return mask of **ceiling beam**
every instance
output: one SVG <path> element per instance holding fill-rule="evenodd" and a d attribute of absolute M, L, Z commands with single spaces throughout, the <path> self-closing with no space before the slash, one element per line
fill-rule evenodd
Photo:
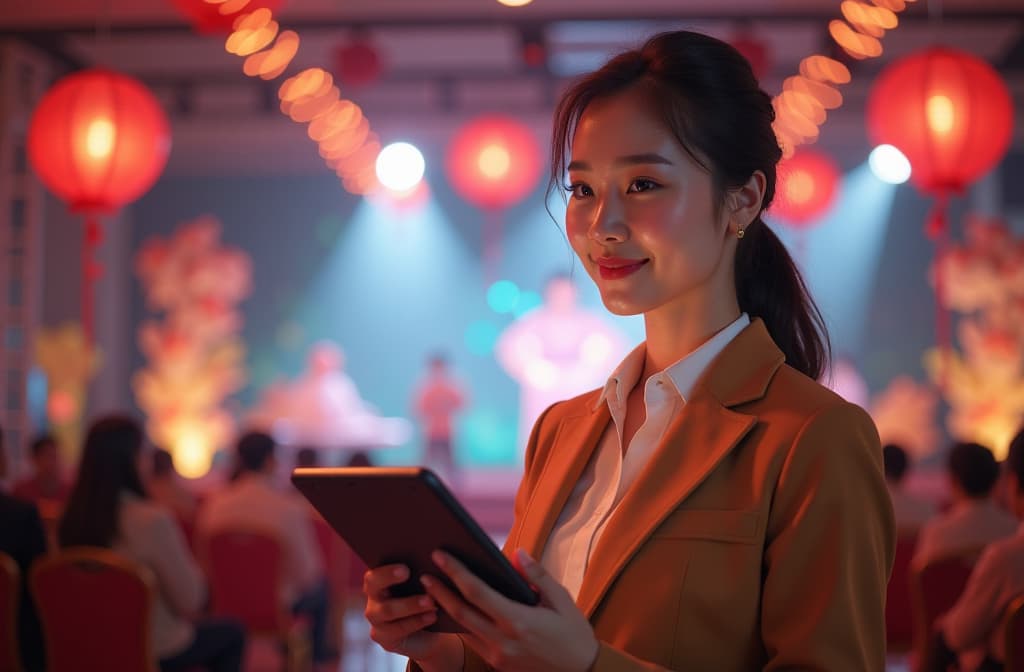
<path fill-rule="evenodd" d="M 821 25 L 841 17 L 837 6 L 834 11 L 802 11 L 780 10 L 765 13 L 687 12 L 684 3 L 680 3 L 679 11 L 675 13 L 634 11 L 620 14 L 596 13 L 585 10 L 585 3 L 580 3 L 580 11 L 555 13 L 541 17 L 533 16 L 517 20 L 492 16 L 441 15 L 437 14 L 397 17 L 393 15 L 346 17 L 342 11 L 337 15 L 312 17 L 306 16 L 291 18 L 286 10 L 278 17 L 282 25 L 294 30 L 313 32 L 400 28 L 404 29 L 517 27 L 525 31 L 534 31 L 547 25 L 563 22 L 629 23 L 638 22 L 735 22 L 752 26 L 799 22 L 814 22 Z M 43 26 L 6 25 L 0 19 L 0 36 L 76 35 L 93 34 L 97 29 L 96 24 L 62 24 L 52 21 Z M 945 11 L 940 20 L 949 23 L 1009 21 L 1024 25 L 1020 10 L 1001 9 L 983 10 L 972 9 L 965 11 Z M 117 23 L 115 18 L 109 25 L 110 34 L 191 33 L 193 28 L 183 21 L 140 23 Z M 929 15 L 924 3 L 918 3 L 899 14 L 900 21 L 916 23 L 938 21 Z"/>

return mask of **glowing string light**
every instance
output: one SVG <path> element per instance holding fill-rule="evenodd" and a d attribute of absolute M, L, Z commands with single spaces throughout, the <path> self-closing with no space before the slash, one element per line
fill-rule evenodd
<path fill-rule="evenodd" d="M 791 157 L 799 145 L 816 142 L 820 127 L 827 120 L 827 111 L 840 107 L 844 99 L 837 87 L 850 82 L 850 71 L 840 62 L 820 54 L 816 54 L 801 60 L 798 76 L 786 78 L 782 92 L 772 100 L 776 116 L 773 126 L 785 159 Z M 907 0 L 843 0 L 839 8 L 844 18 L 830 21 L 829 34 L 842 49 L 853 57 L 861 60 L 880 56 L 883 52 L 881 41 L 887 31 L 898 27 L 898 13 L 906 8 Z"/>
<path fill-rule="evenodd" d="M 320 155 L 341 180 L 345 190 L 363 195 L 378 187 L 375 165 L 381 146 L 378 136 L 371 129 L 369 123 L 356 103 L 343 99 L 330 74 L 323 69 L 314 67 L 307 69 L 284 81 L 278 91 L 281 110 L 295 122 L 308 124 L 307 135 L 319 145 Z M 269 80 L 282 76 L 298 52 L 300 38 L 294 31 L 281 31 L 269 8 L 263 8 L 247 13 L 241 13 L 251 0 L 205 0 L 208 4 L 217 5 L 219 13 L 225 16 L 238 15 L 233 24 L 233 32 L 225 39 L 226 52 L 245 58 L 242 71 L 248 76 Z"/>

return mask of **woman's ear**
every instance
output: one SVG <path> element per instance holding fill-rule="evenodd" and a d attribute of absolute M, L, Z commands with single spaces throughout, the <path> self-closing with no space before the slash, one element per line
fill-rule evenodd
<path fill-rule="evenodd" d="M 727 207 L 729 211 L 730 226 L 739 230 L 746 229 L 760 213 L 767 183 L 765 175 L 762 171 L 756 170 L 750 177 L 745 184 L 730 190 L 727 195 Z"/>

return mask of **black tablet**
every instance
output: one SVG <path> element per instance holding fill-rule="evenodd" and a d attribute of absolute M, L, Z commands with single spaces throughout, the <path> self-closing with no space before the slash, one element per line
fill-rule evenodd
<path fill-rule="evenodd" d="M 395 597 L 425 593 L 419 579 L 424 574 L 435 576 L 456 589 L 431 560 L 431 553 L 439 548 L 456 558 L 497 591 L 509 598 L 530 605 L 538 604 L 540 598 L 435 474 L 426 469 L 413 467 L 372 468 L 299 468 L 294 470 L 291 481 L 363 561 L 371 568 L 398 563 L 410 567 L 411 579 L 391 589 Z M 462 632 L 463 628 L 439 609 L 437 620 L 427 629 L 437 632 Z"/>

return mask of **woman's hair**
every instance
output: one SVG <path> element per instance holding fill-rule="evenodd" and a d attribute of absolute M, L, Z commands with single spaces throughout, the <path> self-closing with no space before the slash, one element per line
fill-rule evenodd
<path fill-rule="evenodd" d="M 711 174 L 717 208 L 724 204 L 726 192 L 744 185 L 756 170 L 764 173 L 767 182 L 761 211 L 770 205 L 776 190 L 776 167 L 782 155 L 772 125 L 775 116 L 770 97 L 761 90 L 748 62 L 736 49 L 717 39 L 687 30 L 657 34 L 638 49 L 622 53 L 569 88 L 557 106 L 553 134 L 550 189 L 563 183 L 576 125 L 590 103 L 634 87 L 645 93 L 683 149 Z M 759 214 L 746 230 L 738 246 L 735 261 L 735 281 L 740 309 L 753 317 L 760 317 L 792 367 L 815 379 L 822 377 L 830 351 L 825 323 L 788 251 Z"/>
<path fill-rule="evenodd" d="M 138 470 L 138 459 L 142 446 L 143 435 L 139 424 L 133 419 L 123 416 L 108 416 L 93 423 L 87 434 L 75 484 L 59 526 L 58 535 L 60 547 L 93 546 L 110 547 L 118 536 L 120 500 L 123 491 L 142 497 L 146 496 Z"/>

